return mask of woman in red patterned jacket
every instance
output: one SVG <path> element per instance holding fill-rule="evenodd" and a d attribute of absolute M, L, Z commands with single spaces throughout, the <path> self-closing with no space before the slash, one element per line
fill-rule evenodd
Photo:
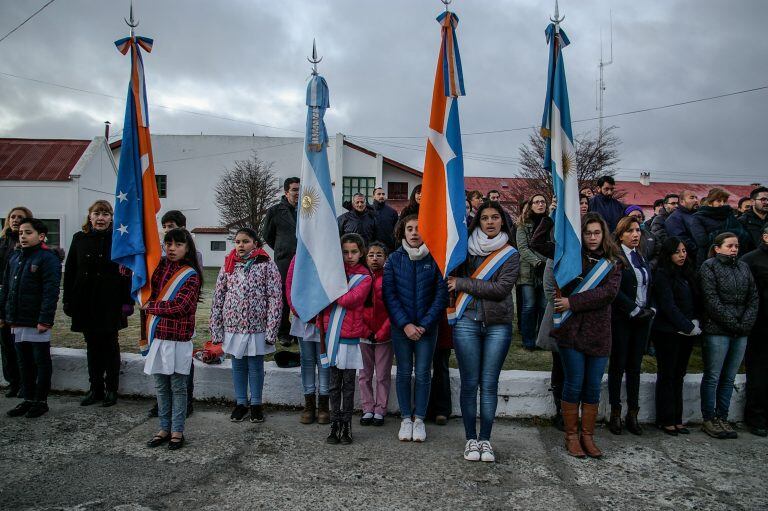
<path fill-rule="evenodd" d="M 144 373 L 154 375 L 157 393 L 160 431 L 147 443 L 148 447 L 157 447 L 169 441 L 169 450 L 180 449 L 184 444 L 184 427 L 187 405 L 187 378 L 192 362 L 192 337 L 195 330 L 195 315 L 203 282 L 202 273 L 197 260 L 194 242 L 189 232 L 184 229 L 177 228 L 166 233 L 164 238 L 165 256 L 153 273 L 151 280 L 151 293 L 149 301 L 142 305 L 142 323 L 147 325 L 147 339 L 150 343 L 149 353 L 145 361 Z"/>

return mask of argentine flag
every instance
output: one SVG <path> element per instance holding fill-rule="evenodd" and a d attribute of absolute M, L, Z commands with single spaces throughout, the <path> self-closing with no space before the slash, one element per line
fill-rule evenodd
<path fill-rule="evenodd" d="M 546 39 L 550 46 L 549 57 L 547 91 L 541 131 L 546 140 L 544 167 L 552 172 L 554 195 L 557 201 L 554 222 L 555 247 L 554 266 L 554 274 L 558 287 L 563 287 L 581 274 L 582 269 L 581 248 L 581 224 L 579 202 L 578 180 L 565 72 L 561 49 L 569 44 L 569 40 L 558 24 L 552 23 L 546 29 Z"/>
<path fill-rule="evenodd" d="M 324 77 L 313 73 L 308 86 L 306 103 L 309 107 L 308 111 L 302 161 L 299 206 L 297 218 L 297 245 L 291 294 L 292 303 L 301 320 L 307 322 L 348 290 L 347 282 L 341 250 L 327 155 L 328 138 L 323 118 L 325 111 L 329 106 L 329 92 Z"/>

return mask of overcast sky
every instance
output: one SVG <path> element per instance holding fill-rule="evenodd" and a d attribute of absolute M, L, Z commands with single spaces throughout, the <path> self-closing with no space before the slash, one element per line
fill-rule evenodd
<path fill-rule="evenodd" d="M 351 139 L 420 169 L 423 163 L 424 138 L 380 138 L 375 141 L 366 137 L 421 137 L 426 131 L 440 32 L 435 18 L 444 7 L 438 0 L 217 1 L 207 0 L 134 0 L 135 12 L 141 23 L 136 33 L 156 39 L 153 52 L 145 57 L 152 133 L 295 136 L 303 129 L 306 110 L 304 99 L 313 36 L 324 59 L 319 68 L 330 86 L 331 108 L 326 117 L 329 133 L 342 132 Z M 572 41 L 564 53 L 573 120 L 596 117 L 596 86 L 602 34 L 605 59 L 609 57 L 609 10 L 613 16 L 613 64 L 605 68 L 605 115 L 665 105 L 768 85 L 768 44 L 763 25 L 768 14 L 768 2 L 761 0 L 658 0 L 654 1 L 560 0 L 563 27 Z M 121 131 L 130 61 L 112 43 L 127 34 L 128 0 L 57 0 L 0 44 L 0 137 L 87 138 L 103 133 L 103 120 L 112 121 L 112 134 Z M 540 123 L 545 91 L 547 52 L 544 33 L 554 2 L 456 0 L 450 5 L 460 18 L 458 36 L 467 95 L 459 100 L 467 176 L 516 175 L 518 150 L 530 131 L 523 130 L 471 136 L 472 132 L 526 127 Z M 646 168 L 655 180 L 737 183 L 768 182 L 765 153 L 768 112 L 768 89 L 690 105 L 606 119 L 622 141 L 619 178 L 635 179 Z M 44 4 L 45 0 L 0 1 L 0 38 Z M 576 133 L 597 129 L 597 120 L 574 123 Z M 13 77 L 8 74 L 93 92 L 85 93 Z M 183 110 L 243 121 L 239 122 L 189 113 Z"/>

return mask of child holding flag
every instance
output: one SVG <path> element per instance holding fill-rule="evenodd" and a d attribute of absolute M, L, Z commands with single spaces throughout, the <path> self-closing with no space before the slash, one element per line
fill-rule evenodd
<path fill-rule="evenodd" d="M 282 304 L 281 279 L 276 265 L 264 250 L 256 232 L 249 228 L 242 228 L 236 232 L 234 241 L 235 247 L 226 258 L 217 278 L 211 311 L 210 326 L 213 343 L 218 344 L 223 343 L 223 351 L 232 356 L 232 372 L 236 401 L 236 405 L 230 417 L 232 422 L 240 422 L 250 413 L 250 422 L 263 422 L 262 395 L 264 380 L 264 355 L 276 351 L 274 346 L 280 321 Z M 249 385 L 251 396 L 248 402 L 247 393 Z M 250 410 L 245 404 L 250 403 Z"/>
<path fill-rule="evenodd" d="M 148 301 L 142 305 L 142 315 L 146 322 L 150 347 L 145 362 L 144 373 L 154 375 L 156 386 L 160 429 L 146 445 L 153 448 L 168 442 L 170 450 L 181 449 L 184 444 L 184 427 L 187 405 L 187 379 L 192 362 L 192 338 L 195 326 L 195 315 L 203 283 L 202 272 L 197 261 L 195 245 L 190 233 L 183 229 L 172 229 L 164 235 L 165 255 L 151 276 L 151 293 Z"/>
<path fill-rule="evenodd" d="M 323 311 L 319 318 L 321 330 L 325 335 L 323 366 L 330 366 L 330 378 L 329 393 L 331 409 L 331 431 L 327 439 L 328 444 L 352 444 L 351 427 L 351 419 L 354 403 L 354 390 L 356 370 L 364 368 L 360 347 L 360 339 L 368 337 L 369 331 L 364 319 L 364 306 L 371 289 L 372 281 L 369 270 L 361 262 L 365 257 L 365 243 L 359 234 L 350 233 L 342 236 L 340 240 L 349 290 Z"/>
<path fill-rule="evenodd" d="M 365 319 L 370 332 L 368 339 L 362 340 L 361 348 L 363 360 L 363 368 L 359 373 L 358 379 L 360 390 L 363 415 L 359 423 L 364 426 L 371 425 L 379 426 L 383 425 L 388 403 L 391 380 L 391 371 L 393 360 L 393 351 L 390 332 L 390 321 L 383 297 L 383 278 L 384 266 L 387 256 L 387 249 L 382 242 L 373 242 L 368 248 L 366 261 L 373 278 L 371 295 L 365 307 Z M 376 392 L 375 398 L 372 385 L 375 370 Z"/>

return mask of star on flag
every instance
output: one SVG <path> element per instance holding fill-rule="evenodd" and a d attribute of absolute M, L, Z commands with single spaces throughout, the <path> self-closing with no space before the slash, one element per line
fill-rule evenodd
<path fill-rule="evenodd" d="M 118 229 L 118 230 L 121 234 L 121 236 L 127 234 L 128 232 L 128 228 L 126 225 L 120 224 L 120 226 Z"/>

